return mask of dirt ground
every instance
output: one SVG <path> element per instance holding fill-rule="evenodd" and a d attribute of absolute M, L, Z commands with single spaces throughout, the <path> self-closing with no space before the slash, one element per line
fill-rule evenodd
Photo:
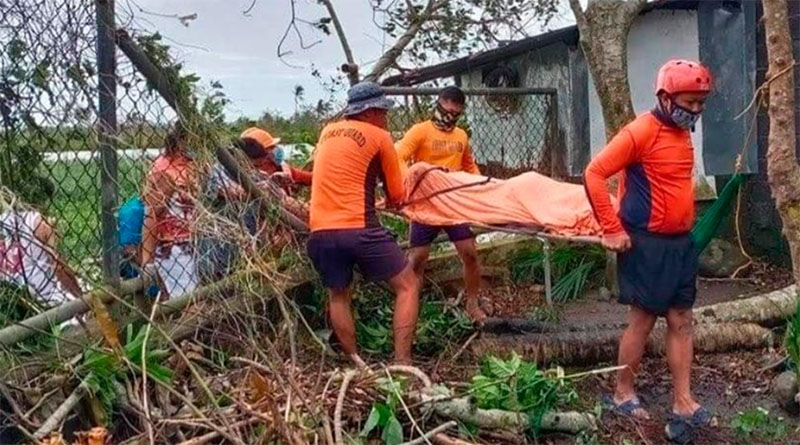
<path fill-rule="evenodd" d="M 781 359 L 778 351 L 766 349 L 720 354 L 696 355 L 692 376 L 693 390 L 698 400 L 718 417 L 718 427 L 697 434 L 695 444 L 800 444 L 800 420 L 781 410 L 770 393 L 772 380 L 781 370 L 780 366 L 769 368 Z M 638 380 L 639 396 L 653 418 L 647 422 L 636 422 L 612 413 L 603 413 L 601 430 L 580 440 L 573 435 L 548 435 L 529 442 L 558 445 L 567 444 L 669 444 L 665 437 L 664 427 L 671 404 L 671 382 L 665 357 L 647 357 Z M 741 280 L 700 280 L 698 286 L 697 307 L 743 298 L 784 287 L 791 282 L 791 276 L 785 271 L 760 265 Z M 495 286 L 484 292 L 484 301 L 495 317 L 518 317 L 530 314 L 545 301 L 540 286 L 508 286 Z M 599 292 L 592 292 L 580 300 L 562 305 L 560 324 L 615 324 L 624 320 L 626 308 L 602 296 Z M 730 425 L 738 413 L 764 408 L 774 417 L 781 416 L 788 432 L 782 440 L 771 440 L 757 435 L 746 437 Z M 445 358 L 423 365 L 437 380 L 447 382 L 469 381 L 478 366 L 477 358 L 465 353 L 452 362 L 452 352 L 445 352 Z M 593 411 L 604 394 L 610 393 L 613 387 L 613 375 L 591 377 L 576 384 L 580 396 L 579 409 Z M 483 443 L 520 443 L 522 438 L 482 437 Z M 590 368 L 610 367 L 615 363 L 598 363 Z"/>

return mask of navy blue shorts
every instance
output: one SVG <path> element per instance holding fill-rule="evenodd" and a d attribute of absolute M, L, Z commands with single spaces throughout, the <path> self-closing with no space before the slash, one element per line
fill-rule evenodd
<path fill-rule="evenodd" d="M 383 281 L 391 279 L 402 271 L 407 263 L 406 256 L 392 235 L 383 227 L 356 229 L 328 230 L 312 232 L 307 243 L 308 254 L 315 268 L 320 275 L 324 286 L 331 289 L 343 289 L 349 286 L 353 277 L 353 269 L 356 264 L 364 277 L 370 281 Z"/>
<path fill-rule="evenodd" d="M 435 239 L 441 231 L 445 231 L 448 237 L 451 242 L 457 242 L 475 237 L 468 224 L 449 226 L 434 226 L 416 222 L 412 222 L 410 232 L 410 247 L 418 247 L 429 246 Z"/>
<path fill-rule="evenodd" d="M 680 235 L 662 235 L 646 232 L 629 231 L 632 244 L 632 248 L 618 255 L 618 272 L 620 292 L 619 303 L 630 305 L 635 305 L 654 315 L 660 316 L 665 314 L 669 308 L 686 309 L 693 307 L 696 296 L 696 282 L 698 267 L 698 257 L 693 243 L 688 234 Z"/>

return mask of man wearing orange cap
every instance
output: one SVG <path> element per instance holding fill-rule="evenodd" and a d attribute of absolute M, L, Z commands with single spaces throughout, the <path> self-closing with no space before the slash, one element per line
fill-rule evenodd
<path fill-rule="evenodd" d="M 254 127 L 250 127 L 241 134 L 239 146 L 250 159 L 253 164 L 258 170 L 274 179 L 279 178 L 294 183 L 305 185 L 311 185 L 312 173 L 292 167 L 285 163 L 283 157 L 283 149 L 277 145 L 281 138 L 275 138 L 267 131 Z"/>
<path fill-rule="evenodd" d="M 618 411 L 637 418 L 649 419 L 649 413 L 642 407 L 636 394 L 634 383 L 650 332 L 659 316 L 664 316 L 667 322 L 666 351 L 673 382 L 672 415 L 667 430 L 670 437 L 677 437 L 693 428 L 710 424 L 713 418 L 709 411 L 695 401 L 690 391 L 690 375 L 693 356 L 692 309 L 696 297 L 697 253 L 689 236 L 695 216 L 693 178 L 694 156 L 690 133 L 704 108 L 706 99 L 712 89 L 712 76 L 708 69 L 698 62 L 672 59 L 659 70 L 655 91 L 657 103 L 653 110 L 641 115 L 622 129 L 590 163 L 585 171 L 585 186 L 597 218 L 603 228 L 602 245 L 608 249 L 619 252 L 620 303 L 630 305 L 627 328 L 621 337 L 618 360 L 625 368 L 618 372 L 615 393 L 606 401 Z M 607 178 L 621 173 L 619 184 L 619 213 L 614 211 L 607 189 Z"/>
<path fill-rule="evenodd" d="M 290 184 L 310 185 L 312 180 L 312 173 L 289 166 L 283 159 L 284 153 L 283 149 L 278 145 L 280 138 L 275 138 L 267 131 L 254 127 L 250 127 L 244 131 L 236 142 L 236 146 L 244 152 L 257 171 L 256 183 L 272 180 L 283 185 L 282 189 L 286 192 L 283 203 L 286 208 L 304 221 L 308 221 L 308 213 L 304 205 L 288 195 Z M 221 165 L 216 165 L 212 174 L 212 192 L 216 193 L 222 198 L 228 200 L 238 200 L 243 199 L 245 195 L 242 189 L 227 173 Z"/>

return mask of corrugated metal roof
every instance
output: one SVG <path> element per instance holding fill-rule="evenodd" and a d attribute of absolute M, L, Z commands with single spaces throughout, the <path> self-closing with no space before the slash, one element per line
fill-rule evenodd
<path fill-rule="evenodd" d="M 569 45 L 577 45 L 579 34 L 575 25 L 563 28 L 512 42 L 496 49 L 481 52 L 439 64 L 388 77 L 381 82 L 383 86 L 414 85 L 441 78 L 451 76 L 468 71 L 474 68 L 510 58 L 561 41 Z M 649 3 L 643 12 L 644 13 L 657 9 L 696 9 L 700 0 L 663 0 Z M 739 3 L 734 0 L 729 3 Z"/>

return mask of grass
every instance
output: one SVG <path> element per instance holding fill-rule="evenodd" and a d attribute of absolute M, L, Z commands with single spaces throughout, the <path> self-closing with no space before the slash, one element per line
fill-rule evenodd
<path fill-rule="evenodd" d="M 55 223 L 60 239 L 59 251 L 68 264 L 85 273 L 92 272 L 99 273 L 99 266 L 91 266 L 100 257 L 101 251 L 100 183 L 101 167 L 97 161 L 77 161 L 45 164 L 41 167 L 56 187 L 55 195 L 46 205 L 44 213 Z M 118 205 L 122 204 L 131 196 L 139 192 L 147 169 L 145 162 L 120 159 L 118 169 Z"/>
<path fill-rule="evenodd" d="M 798 303 L 793 317 L 788 320 L 784 341 L 784 346 L 789 359 L 790 364 L 797 374 L 799 381 L 800 379 L 800 303 Z"/>
<path fill-rule="evenodd" d="M 783 417 L 776 416 L 763 408 L 758 407 L 748 411 L 738 413 L 731 422 L 731 426 L 734 432 L 743 439 L 756 439 L 760 441 L 779 441 L 785 438 L 789 433 L 790 428 Z"/>
<path fill-rule="evenodd" d="M 599 287 L 605 283 L 604 269 L 605 265 L 605 253 L 599 246 L 576 247 L 564 245 L 551 250 L 551 271 L 553 282 L 553 299 L 557 302 L 563 302 L 579 298 L 590 285 Z M 517 282 L 526 283 L 534 282 L 544 284 L 544 251 L 540 248 L 533 248 L 522 251 L 515 256 L 512 262 L 511 271 L 513 279 Z"/>

